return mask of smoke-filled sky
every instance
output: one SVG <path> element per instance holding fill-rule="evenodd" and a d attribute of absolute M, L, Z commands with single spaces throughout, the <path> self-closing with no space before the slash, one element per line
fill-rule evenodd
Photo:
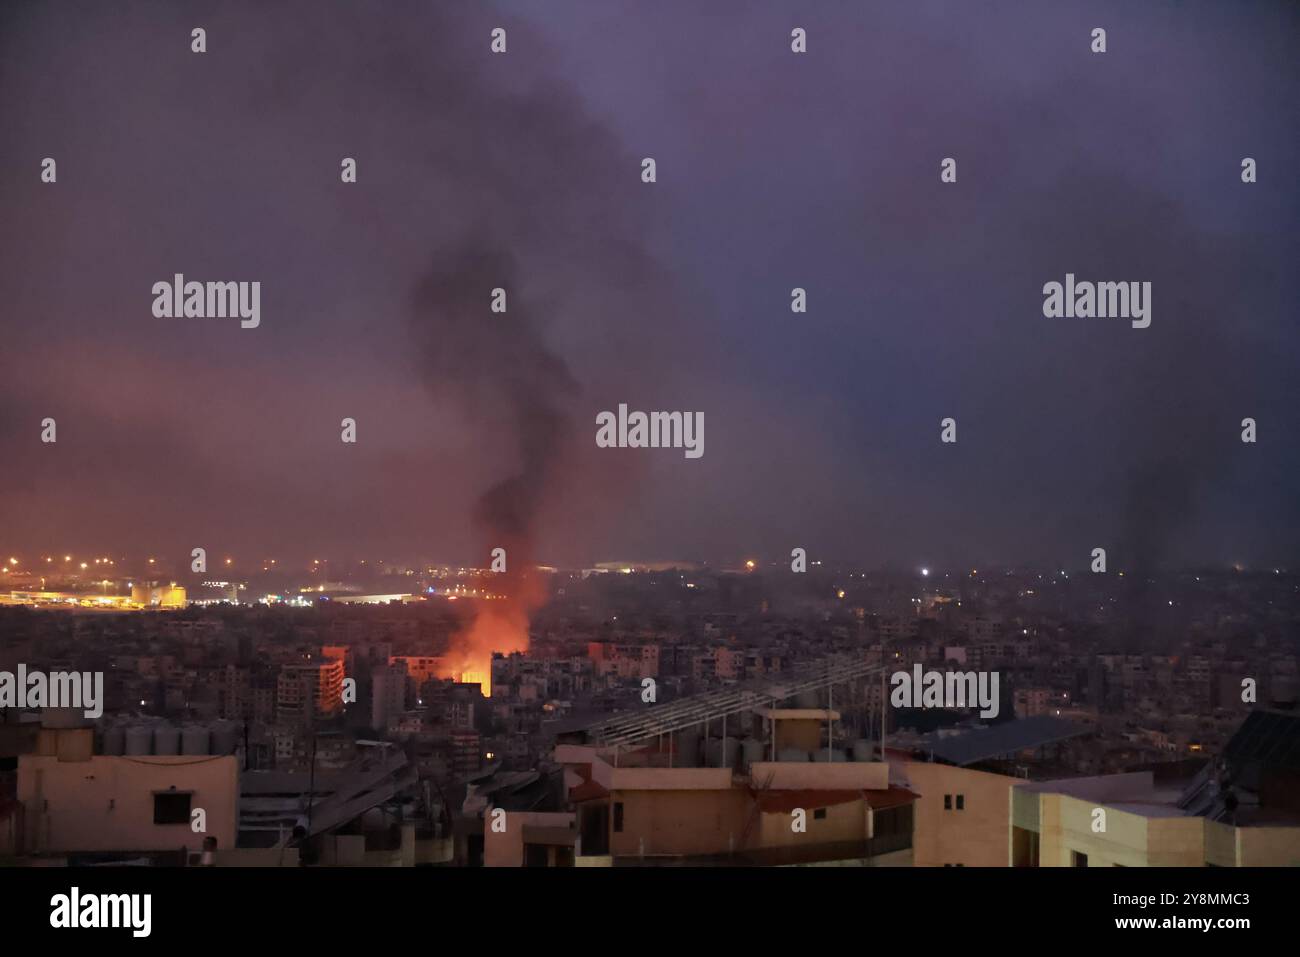
<path fill-rule="evenodd" d="M 13 551 L 149 552 L 419 557 L 487 563 L 487 549 L 505 541 L 548 563 L 789 555 L 909 563 L 1055 561 L 1076 568 L 1100 545 L 1113 562 L 1293 562 L 1300 556 L 1296 375 L 1300 346 L 1300 5 L 1277 3 L 786 3 L 523 0 L 516 2 L 8 2 L 0 9 L 0 547 Z M 1042 286 L 1071 272 L 1081 280 L 1152 282 L 1152 322 L 1044 318 Z M 260 281 L 262 322 L 153 316 L 151 287 L 178 272 L 195 281 Z M 705 451 L 596 448 L 597 412 L 633 408 L 703 412 Z M 940 443 L 940 419 L 956 418 L 958 443 Z M 807 54 L 790 52 L 791 28 L 807 29 Z M 957 159 L 957 183 L 940 183 L 942 158 Z M 492 28 L 507 29 L 507 53 L 489 51 Z M 508 289 L 508 312 L 489 311 L 495 286 Z M 790 311 L 793 287 L 807 289 L 808 313 Z M 357 183 L 340 182 L 342 158 L 357 159 Z M 1107 53 L 1091 53 L 1091 29 L 1107 29 Z M 191 28 L 207 30 L 207 53 L 191 53 Z M 1246 416 L 1258 420 L 1258 443 L 1239 440 Z M 641 158 L 657 160 L 657 183 L 641 182 Z M 357 420 L 357 443 L 340 441 L 342 418 Z M 57 183 L 40 182 L 43 158 L 57 160 Z M 1240 181 L 1246 156 L 1258 161 L 1258 183 Z M 41 443 L 43 418 L 57 420 L 57 443 Z"/>

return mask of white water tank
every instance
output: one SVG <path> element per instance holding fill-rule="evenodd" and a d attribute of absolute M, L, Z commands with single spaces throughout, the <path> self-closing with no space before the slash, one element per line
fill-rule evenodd
<path fill-rule="evenodd" d="M 125 755 L 134 756 L 148 755 L 152 753 L 153 735 L 153 729 L 151 725 L 143 723 L 130 724 L 125 730 L 124 739 Z"/>
<path fill-rule="evenodd" d="M 180 746 L 180 729 L 172 725 L 160 724 L 154 730 L 154 754 L 165 756 L 178 755 Z"/>
<path fill-rule="evenodd" d="M 711 738 L 707 741 L 706 751 L 707 759 L 706 764 L 710 767 L 733 767 L 739 753 L 740 745 L 738 740 L 729 736 L 723 739 Z"/>
<path fill-rule="evenodd" d="M 103 754 L 111 756 L 122 756 L 125 752 L 126 730 L 121 724 L 111 724 L 104 728 L 102 738 L 102 748 Z"/>
<path fill-rule="evenodd" d="M 873 742 L 863 739 L 859 739 L 852 742 L 850 746 L 850 750 L 854 761 L 861 762 L 868 762 L 874 760 L 874 746 Z"/>
<path fill-rule="evenodd" d="M 211 749 L 212 754 L 224 755 L 234 753 L 239 740 L 239 726 L 233 721 L 223 720 L 215 723 L 212 728 Z"/>
<path fill-rule="evenodd" d="M 186 725 L 181 732 L 181 754 L 186 755 L 208 755 L 211 736 L 211 730 L 205 725 Z"/>

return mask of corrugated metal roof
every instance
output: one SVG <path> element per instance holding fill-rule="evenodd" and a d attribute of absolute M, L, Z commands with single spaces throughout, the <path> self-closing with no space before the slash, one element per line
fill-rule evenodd
<path fill-rule="evenodd" d="M 959 766 L 963 766 L 1088 734 L 1091 729 L 1053 716 L 1036 716 L 983 727 L 953 735 L 928 734 L 921 738 L 917 749 L 932 755 L 934 759 Z"/>

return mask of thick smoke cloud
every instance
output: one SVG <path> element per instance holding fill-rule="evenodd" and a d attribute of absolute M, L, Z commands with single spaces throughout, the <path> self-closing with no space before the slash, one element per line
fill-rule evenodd
<path fill-rule="evenodd" d="M 0 4 L 0 480 L 0 531 L 11 548 L 186 554 L 197 541 L 241 557 L 281 551 L 481 562 L 486 540 L 522 528 L 544 562 L 786 555 L 795 544 L 820 557 L 921 564 L 1043 561 L 1080 568 L 1092 547 L 1106 545 L 1114 567 L 1234 560 L 1288 563 L 1300 553 L 1295 381 L 1300 220 L 1291 171 L 1300 163 L 1295 3 L 830 5 L 800 12 L 811 52 L 789 53 L 790 12 L 753 3 L 521 2 L 480 4 L 305 2 L 230 4 L 15 2 Z M 703 460 L 595 450 L 594 415 L 625 401 L 642 409 L 703 410 L 710 444 Z M 251 332 L 149 315 L 149 286 L 179 270 L 197 278 L 263 281 L 263 326 Z M 1041 317 L 1041 285 L 1072 271 L 1084 278 L 1152 280 L 1155 312 L 1150 330 Z M 461 317 L 442 314 L 431 291 L 464 281 L 463 257 L 486 261 Z M 1087 31 L 1104 19 L 1111 52 L 1090 54 Z M 59 445 L 34 442 L 42 417 L 59 419 Z M 938 421 L 958 417 L 959 445 L 939 446 Z M 189 30 L 200 22 L 209 32 L 208 54 L 189 52 Z M 488 290 L 509 288 L 510 313 L 487 312 Z M 59 184 L 39 183 L 41 157 L 59 158 Z M 342 416 L 359 421 L 356 447 L 337 442 Z M 1260 421 L 1258 446 L 1236 440 L 1246 415 Z M 488 52 L 494 26 L 509 28 L 509 54 Z M 939 184 L 939 160 L 957 157 L 958 183 Z M 358 159 L 358 184 L 338 182 L 342 157 Z M 658 159 L 659 183 L 639 182 L 641 157 Z M 809 290 L 809 313 L 789 313 L 793 286 Z M 1257 158 L 1261 182 L 1241 184 L 1239 162 Z M 513 356 L 519 383 L 487 373 Z"/>
<path fill-rule="evenodd" d="M 510 291 L 520 288 L 517 263 L 507 251 L 482 238 L 470 239 L 449 254 L 439 254 L 430 273 L 422 279 L 414 295 L 415 335 L 428 362 L 428 376 L 436 395 L 457 402 L 484 435 L 509 442 L 516 460 L 508 475 L 493 483 L 476 502 L 475 516 L 489 534 L 489 544 L 505 546 L 525 561 L 532 556 L 537 515 L 572 436 L 571 404 L 579 389 L 566 364 L 543 340 L 543 331 L 526 303 L 510 302 Z M 502 289 L 506 310 L 500 314 L 488 311 L 489 291 Z"/>

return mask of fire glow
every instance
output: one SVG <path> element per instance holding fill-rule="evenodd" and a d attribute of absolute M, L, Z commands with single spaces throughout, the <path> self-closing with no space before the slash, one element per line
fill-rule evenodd
<path fill-rule="evenodd" d="M 500 596 L 497 600 L 478 602 L 472 620 L 453 636 L 444 658 L 444 666 L 441 676 L 462 682 L 481 684 L 484 696 L 491 696 L 491 661 L 494 653 L 526 652 L 529 645 L 529 617 L 544 601 L 544 592 L 537 580 L 524 576 L 515 581 L 508 596 Z"/>

